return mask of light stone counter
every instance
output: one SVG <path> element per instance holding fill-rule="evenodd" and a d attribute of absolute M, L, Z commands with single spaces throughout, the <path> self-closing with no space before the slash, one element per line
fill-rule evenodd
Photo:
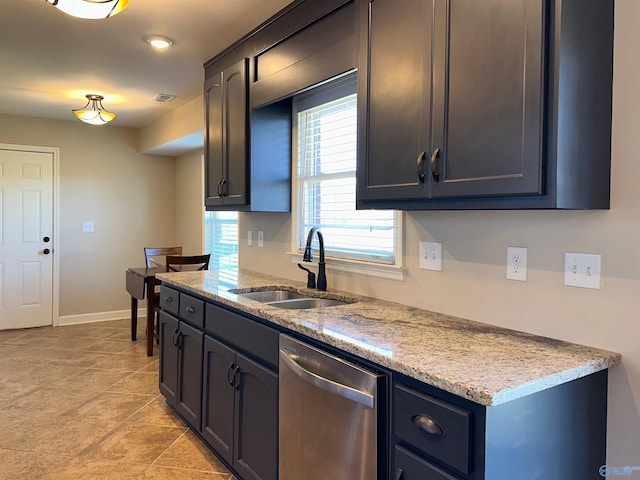
<path fill-rule="evenodd" d="M 399 304 L 337 291 L 320 292 L 306 289 L 304 283 L 245 271 L 239 271 L 237 285 L 230 287 L 219 282 L 215 271 L 158 274 L 163 283 L 178 287 L 328 344 L 438 388 L 486 406 L 497 405 L 606 369 L 620 363 L 620 354 L 436 313 Z M 287 310 L 267 305 L 235 294 L 255 290 L 281 289 L 294 290 L 311 295 L 349 300 L 356 303 L 317 309 Z"/>

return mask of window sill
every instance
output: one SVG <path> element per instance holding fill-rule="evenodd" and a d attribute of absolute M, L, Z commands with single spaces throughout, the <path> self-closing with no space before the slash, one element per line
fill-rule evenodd
<path fill-rule="evenodd" d="M 397 265 L 383 264 L 329 257 L 325 257 L 326 267 L 327 270 L 358 274 L 374 277 L 399 281 L 405 281 L 405 269 L 401 266 Z M 303 255 L 299 252 L 287 252 L 291 259 L 292 263 L 302 263 Z M 317 264 L 317 260 L 313 262 Z"/>

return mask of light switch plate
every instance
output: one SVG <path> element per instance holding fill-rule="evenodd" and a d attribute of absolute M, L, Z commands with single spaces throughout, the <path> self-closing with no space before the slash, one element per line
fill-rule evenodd
<path fill-rule="evenodd" d="M 259 248 L 263 248 L 264 246 L 264 231 L 258 231 L 258 246 Z"/>
<path fill-rule="evenodd" d="M 597 254 L 588 254 L 574 253 L 566 252 L 565 258 L 564 284 L 570 286 L 594 289 L 600 289 L 601 255 Z"/>
<path fill-rule="evenodd" d="M 247 234 L 247 244 L 248 246 L 252 246 L 253 244 L 253 233 L 252 231 L 248 231 Z"/>
<path fill-rule="evenodd" d="M 434 242 L 420 242 L 420 252 L 419 250 L 420 260 L 419 265 L 420 269 L 438 271 L 442 271 L 442 244 Z"/>
<path fill-rule="evenodd" d="M 82 232 L 85 233 L 93 233 L 95 229 L 95 223 L 92 221 L 83 221 L 82 224 Z"/>
<path fill-rule="evenodd" d="M 510 280 L 525 281 L 527 280 L 527 247 L 507 247 L 507 269 L 506 278 Z"/>

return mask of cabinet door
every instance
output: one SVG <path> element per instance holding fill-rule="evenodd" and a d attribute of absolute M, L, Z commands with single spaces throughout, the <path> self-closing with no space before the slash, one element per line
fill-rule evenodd
<path fill-rule="evenodd" d="M 160 390 L 170 405 L 177 407 L 178 377 L 178 349 L 174 342 L 178 331 L 178 320 L 164 312 L 160 311 L 159 316 L 160 359 L 159 376 L 159 386 Z"/>
<path fill-rule="evenodd" d="M 178 369 L 178 400 L 177 409 L 182 415 L 194 428 L 199 429 L 201 420 L 201 407 L 202 395 L 201 391 L 202 377 L 203 333 L 191 327 L 183 322 L 180 322 L 179 327 L 178 344 L 179 354 Z"/>
<path fill-rule="evenodd" d="M 235 366 L 235 352 L 221 343 L 208 336 L 204 336 L 203 373 L 203 409 L 201 433 L 204 438 L 229 465 L 233 464 L 233 430 L 234 400 L 235 390 L 232 385 Z"/>
<path fill-rule="evenodd" d="M 205 135 L 205 203 L 206 207 L 245 205 L 248 203 L 248 177 L 249 148 L 248 81 L 248 59 L 244 59 L 205 82 L 205 118 L 206 122 Z"/>
<path fill-rule="evenodd" d="M 431 178 L 431 196 L 436 197 L 456 197 L 542 193 L 542 123 L 544 92 L 544 0 L 435 0 L 433 127 Z"/>
<path fill-rule="evenodd" d="M 248 108 L 248 58 L 243 60 L 223 71 L 223 90 L 224 94 L 223 115 L 224 120 L 223 137 L 223 153 L 224 157 L 223 168 L 223 204 L 228 206 L 233 205 L 246 205 L 248 201 L 248 168 L 249 156 L 248 139 L 250 138 L 247 108 Z"/>
<path fill-rule="evenodd" d="M 276 374 L 238 353 L 236 359 L 240 374 L 240 381 L 236 396 L 235 422 L 236 427 L 234 467 L 244 480 L 277 480 L 278 422 L 278 378 Z"/>
<path fill-rule="evenodd" d="M 223 85 L 223 73 L 221 73 L 205 82 L 204 90 L 205 114 L 205 206 L 218 206 L 222 205 L 222 198 L 221 193 L 223 174 Z"/>
<path fill-rule="evenodd" d="M 428 184 L 420 174 L 429 155 L 431 123 L 430 113 L 433 10 L 431 1 L 419 0 L 364 0 L 361 7 L 361 62 L 359 74 L 359 146 L 357 200 L 378 200 L 412 198 L 422 198 L 428 196 Z"/>

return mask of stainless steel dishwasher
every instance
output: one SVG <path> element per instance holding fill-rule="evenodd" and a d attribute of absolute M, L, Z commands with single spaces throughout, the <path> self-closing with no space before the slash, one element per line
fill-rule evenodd
<path fill-rule="evenodd" d="M 349 362 L 285 335 L 281 334 L 279 357 L 279 480 L 373 480 L 384 477 L 385 454 L 386 446 L 378 444 L 379 427 L 385 428 L 386 413 L 381 410 L 386 403 L 387 379 L 386 375 Z"/>

